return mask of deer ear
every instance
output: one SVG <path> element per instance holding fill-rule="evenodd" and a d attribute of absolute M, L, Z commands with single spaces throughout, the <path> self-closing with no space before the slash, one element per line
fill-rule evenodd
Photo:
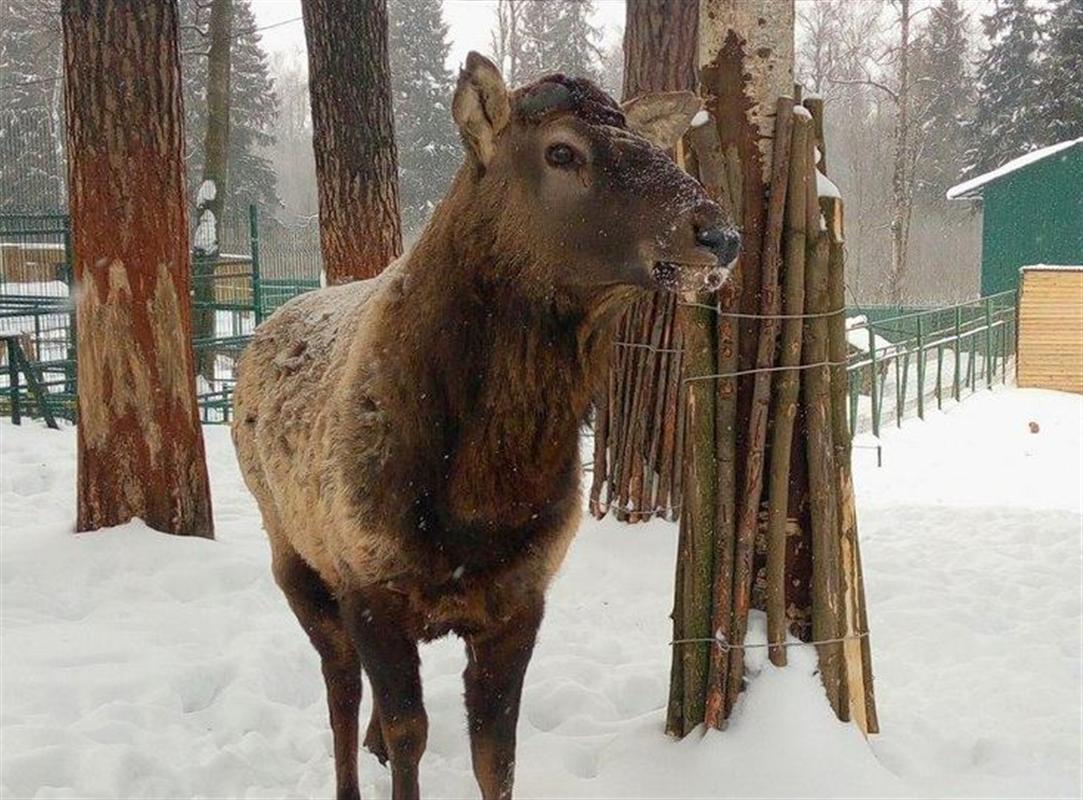
<path fill-rule="evenodd" d="M 466 146 L 483 166 L 487 166 L 494 153 L 496 137 L 507 124 L 510 117 L 510 102 L 507 88 L 497 67 L 490 60 L 472 50 L 467 57 L 465 67 L 460 70 L 458 81 L 452 104 L 452 115 Z"/>
<path fill-rule="evenodd" d="M 634 98 L 624 103 L 622 107 L 629 129 L 663 150 L 672 150 L 678 141 L 688 129 L 696 116 L 703 109 L 702 100 L 698 95 L 689 91 L 673 91 L 646 94 Z"/>

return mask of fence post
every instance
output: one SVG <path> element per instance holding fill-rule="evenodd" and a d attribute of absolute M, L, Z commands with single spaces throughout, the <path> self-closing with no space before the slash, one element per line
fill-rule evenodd
<path fill-rule="evenodd" d="M 988 390 L 992 388 L 993 378 L 990 368 L 992 349 L 992 325 L 991 298 L 986 298 L 985 307 L 985 321 L 986 329 L 985 333 L 986 343 L 985 366 L 985 375 Z"/>
<path fill-rule="evenodd" d="M 897 427 L 901 428 L 906 392 L 906 375 L 908 371 L 908 356 L 896 353 L 894 357 L 895 361 L 896 385 L 896 419 Z"/>
<path fill-rule="evenodd" d="M 257 326 L 263 321 L 263 309 L 261 285 L 259 247 L 259 229 L 258 206 L 254 204 L 249 204 L 249 225 L 251 256 L 252 298 L 254 309 L 254 321 Z"/>
<path fill-rule="evenodd" d="M 851 439 L 855 437 L 858 411 L 858 401 L 860 385 L 860 372 L 852 373 L 847 370 L 849 389 L 849 427 Z"/>
<path fill-rule="evenodd" d="M 17 355 L 17 344 L 15 338 L 11 336 L 5 340 L 7 349 L 9 376 L 9 393 L 12 422 L 16 425 L 21 425 L 19 374 Z"/>
<path fill-rule="evenodd" d="M 870 367 L 870 403 L 871 407 L 873 435 L 879 438 L 879 405 L 877 399 L 877 371 L 876 348 L 876 339 L 873 327 L 871 321 L 867 320 L 869 339 Z"/>
<path fill-rule="evenodd" d="M 953 393 L 954 399 L 958 402 L 961 398 L 960 384 L 961 370 L 960 360 L 961 356 L 961 307 L 957 305 L 955 309 L 955 331 L 954 350 Z"/>
<path fill-rule="evenodd" d="M 924 419 L 924 399 L 925 365 L 924 342 L 922 317 L 919 315 L 916 320 L 917 328 L 917 354 L 918 358 L 917 369 L 918 392 L 917 395 L 917 407 L 919 419 Z"/>
<path fill-rule="evenodd" d="M 70 216 L 65 214 L 63 227 L 64 231 L 63 237 L 65 260 L 64 278 L 67 285 L 69 307 L 68 346 L 66 352 L 65 379 L 65 392 L 70 395 L 76 395 L 76 355 L 77 349 L 76 312 L 75 308 L 76 298 Z"/>
<path fill-rule="evenodd" d="M 975 332 L 970 335 L 970 352 L 968 362 L 968 380 L 970 384 L 970 389 L 972 393 L 976 391 L 977 371 L 976 365 L 977 343 Z"/>

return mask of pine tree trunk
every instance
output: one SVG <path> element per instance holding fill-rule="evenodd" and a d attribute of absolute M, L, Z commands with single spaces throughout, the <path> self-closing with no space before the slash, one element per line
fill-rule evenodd
<path fill-rule="evenodd" d="M 387 31 L 386 0 L 303 0 L 302 7 L 309 65 L 309 77 L 322 249 L 327 282 L 333 284 L 374 277 L 402 252 L 397 173 L 397 156 L 393 128 Z"/>
<path fill-rule="evenodd" d="M 623 98 L 627 100 L 645 92 L 687 89 L 696 89 L 696 35 L 698 19 L 698 3 L 692 0 L 627 0 L 625 37 L 623 41 L 624 63 Z"/>
<path fill-rule="evenodd" d="M 190 266 L 183 152 L 184 146 L 176 0 L 147 0 L 138 4 L 138 14 L 125 0 L 64 0 L 61 7 L 65 48 L 70 200 L 77 293 L 78 424 L 77 529 L 82 531 L 117 525 L 139 516 L 152 528 L 171 533 L 213 537 L 210 496 L 196 397 L 191 343 Z"/>
<path fill-rule="evenodd" d="M 214 273 L 219 252 L 227 179 L 230 126 L 230 91 L 233 0 L 213 0 L 209 24 L 209 40 L 207 87 L 207 124 L 204 141 L 204 165 L 202 186 L 214 186 L 213 192 L 204 191 L 197 208 L 197 220 L 202 223 L 206 214 L 212 239 L 204 241 L 197 237 L 193 265 L 194 298 L 200 306 L 193 311 L 194 334 L 197 339 L 208 340 L 215 337 L 216 311 L 208 307 L 215 299 L 215 284 Z M 213 381 L 215 354 L 212 348 L 205 346 L 196 351 L 197 372 L 208 381 Z M 197 229 L 207 230 L 198 223 Z"/>

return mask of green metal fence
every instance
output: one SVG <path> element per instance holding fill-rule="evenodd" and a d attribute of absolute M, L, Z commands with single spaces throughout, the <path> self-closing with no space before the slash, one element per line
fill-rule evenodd
<path fill-rule="evenodd" d="M 219 253 L 212 257 L 192 255 L 193 347 L 197 365 L 197 391 L 202 419 L 207 422 L 229 421 L 236 360 L 258 322 L 291 297 L 318 287 L 322 267 L 317 230 L 314 225 L 290 226 L 260 215 L 254 205 L 243 216 L 225 217 L 219 225 Z M 75 420 L 75 318 L 73 302 L 70 220 L 63 214 L 0 214 L 0 334 L 6 339 L 0 353 L 0 414 L 46 416 Z"/>
<path fill-rule="evenodd" d="M 908 416 L 924 417 L 926 412 L 1008 379 L 1015 365 L 1016 297 L 1013 291 L 945 307 L 928 309 L 848 308 L 850 431 L 879 436 L 885 424 L 899 425 Z M 261 217 L 254 206 L 244 216 L 221 221 L 219 254 L 213 258 L 193 257 L 193 346 L 197 363 L 197 393 L 204 422 L 229 421 L 236 360 L 258 322 L 288 299 L 317 287 L 322 266 L 316 225 L 289 226 Z M 75 418 L 75 316 L 72 302 L 71 239 L 66 215 L 0 215 L 0 333 L 6 344 L 0 351 L 0 413 Z"/>
<path fill-rule="evenodd" d="M 849 420 L 852 434 L 868 432 L 878 437 L 886 423 L 900 426 L 904 419 L 913 415 L 923 419 L 929 408 L 943 408 L 946 402 L 957 402 L 982 389 L 992 388 L 994 383 L 1005 383 L 1014 372 L 1016 345 L 1016 294 L 1015 290 L 945 307 L 913 310 L 877 318 L 858 309 L 851 311 L 847 324 L 851 355 L 847 370 L 849 382 Z"/>

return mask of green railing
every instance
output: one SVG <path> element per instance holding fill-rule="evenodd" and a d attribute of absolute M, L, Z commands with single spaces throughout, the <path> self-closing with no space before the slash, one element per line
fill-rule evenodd
<path fill-rule="evenodd" d="M 1015 363 L 1016 335 L 1016 294 L 1015 290 L 945 307 L 911 311 L 873 320 L 852 309 L 847 324 L 851 355 L 847 369 L 849 382 L 849 417 L 851 433 L 870 432 L 878 438 L 885 423 L 899 425 L 909 416 L 924 418 L 929 407 L 942 408 L 946 402 L 958 402 L 981 389 L 990 389 L 995 382 L 1006 383 Z"/>

